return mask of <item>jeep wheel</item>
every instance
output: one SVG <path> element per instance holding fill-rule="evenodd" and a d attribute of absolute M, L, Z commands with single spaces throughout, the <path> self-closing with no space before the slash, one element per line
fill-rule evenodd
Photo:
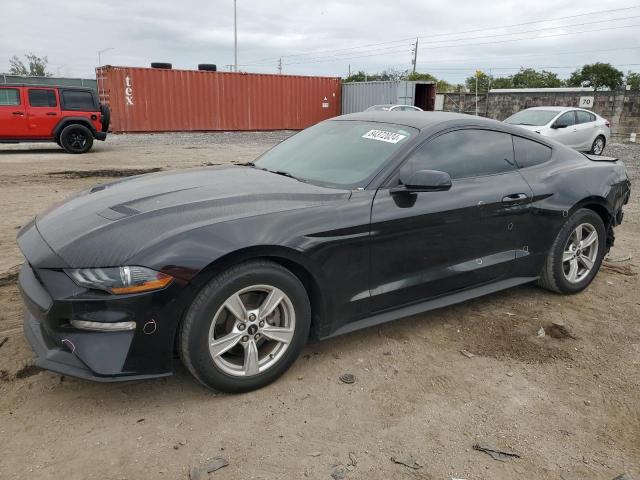
<path fill-rule="evenodd" d="M 93 144 L 93 134 L 87 127 L 77 124 L 73 124 L 65 127 L 60 134 L 60 144 L 68 153 L 77 154 L 85 153 L 89 151 Z"/>

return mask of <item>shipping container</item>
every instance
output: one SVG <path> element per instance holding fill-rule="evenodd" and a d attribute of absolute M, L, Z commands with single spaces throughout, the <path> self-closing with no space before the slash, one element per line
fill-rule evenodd
<path fill-rule="evenodd" d="M 184 70 L 105 66 L 96 70 L 101 100 L 109 105 L 111 110 L 111 131 L 118 132 L 214 131 L 302 129 L 340 114 L 340 78 L 319 77 Z"/>
<path fill-rule="evenodd" d="M 434 111 L 436 92 L 436 84 L 432 81 L 375 81 L 342 83 L 342 114 L 346 114 L 363 111 L 370 106 L 384 104 L 399 104 L 416 106 L 424 110 Z"/>

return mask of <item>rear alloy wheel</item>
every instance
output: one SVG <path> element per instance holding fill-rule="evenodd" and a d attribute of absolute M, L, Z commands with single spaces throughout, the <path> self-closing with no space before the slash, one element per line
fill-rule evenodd
<path fill-rule="evenodd" d="M 85 153 L 89 151 L 93 144 L 93 134 L 87 127 L 77 124 L 73 124 L 65 127 L 60 134 L 60 144 L 68 153 L 77 154 Z"/>
<path fill-rule="evenodd" d="M 598 136 L 594 141 L 592 145 L 591 152 L 589 153 L 596 155 L 601 155 L 603 152 L 605 147 L 606 141 L 605 143 L 605 138 L 601 136 Z"/>
<path fill-rule="evenodd" d="M 539 282 L 542 287 L 559 293 L 576 293 L 581 291 L 589 285 L 598 271 L 605 252 L 606 233 L 604 224 L 600 216 L 592 210 L 586 209 L 580 209 L 569 218 L 557 236 L 546 260 Z"/>
<path fill-rule="evenodd" d="M 216 390 L 228 392 L 243 392 L 263 387 L 283 374 L 295 360 L 306 343 L 310 325 L 310 306 L 306 290 L 297 277 L 279 264 L 266 261 L 254 261 L 234 267 L 215 277 L 200 291 L 186 315 L 180 330 L 179 349 L 183 362 L 193 376 L 206 386 Z"/>

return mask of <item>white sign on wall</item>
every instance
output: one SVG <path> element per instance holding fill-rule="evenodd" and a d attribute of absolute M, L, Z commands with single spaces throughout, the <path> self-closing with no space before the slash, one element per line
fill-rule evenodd
<path fill-rule="evenodd" d="M 582 108 L 589 109 L 587 108 L 592 108 L 594 103 L 594 97 L 592 96 L 582 96 L 584 97 L 580 97 L 579 103 L 579 107 Z"/>

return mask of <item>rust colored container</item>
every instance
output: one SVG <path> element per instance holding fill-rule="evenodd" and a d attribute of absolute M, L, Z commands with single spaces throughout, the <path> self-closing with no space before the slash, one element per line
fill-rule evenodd
<path fill-rule="evenodd" d="M 111 132 L 215 131 L 301 129 L 340 114 L 341 83 L 339 78 L 217 72 L 105 66 L 96 70 L 101 101 L 109 104 L 111 111 Z"/>

